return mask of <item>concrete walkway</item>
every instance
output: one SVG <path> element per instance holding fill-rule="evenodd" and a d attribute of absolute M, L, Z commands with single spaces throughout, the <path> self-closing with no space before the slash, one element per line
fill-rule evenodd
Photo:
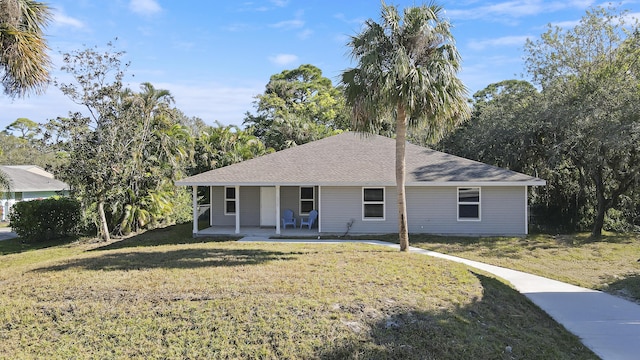
<path fill-rule="evenodd" d="M 17 234 L 14 232 L 12 232 L 11 228 L 5 228 L 0 228 L 0 241 L 9 239 L 17 237 Z"/>
<path fill-rule="evenodd" d="M 534 275 L 417 248 L 411 247 L 412 252 L 458 262 L 490 273 L 510 282 L 518 290 L 568 330 L 580 338 L 585 345 L 604 360 L 640 359 L 640 305 L 602 292 L 576 286 Z M 307 243 L 335 243 L 354 242 L 386 246 L 399 249 L 399 245 L 375 240 L 352 241 L 348 240 L 285 240 L 246 237 L 238 241 L 261 242 Z"/>

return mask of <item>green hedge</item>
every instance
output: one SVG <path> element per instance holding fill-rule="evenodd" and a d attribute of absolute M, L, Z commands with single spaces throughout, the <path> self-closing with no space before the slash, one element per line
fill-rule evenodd
<path fill-rule="evenodd" d="M 76 235 L 81 216 L 81 210 L 79 202 L 73 199 L 64 197 L 55 197 L 42 200 L 25 201 L 14 204 L 11 212 L 9 216 L 10 222 L 10 226 L 19 236 L 25 240 L 36 241 L 43 241 L 61 237 Z"/>

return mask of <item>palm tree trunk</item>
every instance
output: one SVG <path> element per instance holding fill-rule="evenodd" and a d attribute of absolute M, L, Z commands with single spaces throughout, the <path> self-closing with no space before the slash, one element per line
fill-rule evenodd
<path fill-rule="evenodd" d="M 405 177 L 405 170 L 406 166 L 405 161 L 406 134 L 407 130 L 407 122 L 405 109 L 403 105 L 399 103 L 397 108 L 396 131 L 396 177 L 397 199 L 399 235 L 400 251 L 408 251 L 409 244 L 408 225 L 406 215 Z"/>
<path fill-rule="evenodd" d="M 100 220 L 100 230 L 102 238 L 105 242 L 111 241 L 110 240 L 110 236 L 107 222 L 104 210 L 104 201 L 99 199 L 98 204 L 98 212 Z"/>

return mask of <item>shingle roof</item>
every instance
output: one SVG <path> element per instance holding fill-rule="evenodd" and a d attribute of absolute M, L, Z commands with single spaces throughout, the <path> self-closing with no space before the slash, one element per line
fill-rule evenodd
<path fill-rule="evenodd" d="M 374 135 L 364 136 L 358 133 L 346 132 L 323 139 L 189 177 L 176 182 L 177 185 L 194 186 L 234 185 L 255 186 L 280 185 L 331 185 L 340 186 L 395 185 L 395 139 Z M 435 186 L 465 184 L 504 185 L 545 185 L 544 180 L 411 144 L 406 145 L 406 186 L 430 185 Z"/>
<path fill-rule="evenodd" d="M 69 185 L 61 181 L 54 179 L 52 174 L 37 166 L 33 165 L 19 165 L 13 166 L 5 165 L 1 165 L 0 170 L 11 180 L 11 192 L 59 191 L 65 190 L 69 190 Z"/>

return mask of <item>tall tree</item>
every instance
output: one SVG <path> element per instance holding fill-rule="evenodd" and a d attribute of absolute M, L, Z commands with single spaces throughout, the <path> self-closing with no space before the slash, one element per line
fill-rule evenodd
<path fill-rule="evenodd" d="M 63 145 L 69 156 L 69 164 L 61 169 L 62 178 L 69 182 L 83 202 L 86 209 L 94 205 L 98 216 L 97 222 L 99 233 L 105 242 L 110 240 L 110 230 L 105 208 L 112 194 L 119 191 L 127 175 L 128 153 L 134 143 L 135 126 L 137 122 L 131 120 L 135 113 L 124 106 L 122 78 L 126 75 L 124 69 L 129 65 L 121 63 L 122 52 L 100 51 L 93 48 L 63 54 L 64 65 L 62 69 L 72 75 L 74 81 L 67 83 L 55 82 L 61 91 L 72 100 L 87 109 L 88 117 L 79 112 L 70 113 L 68 118 L 59 118 L 57 131 L 66 134 Z"/>
<path fill-rule="evenodd" d="M 546 134 L 542 123 L 529 114 L 534 112 L 539 93 L 531 83 L 520 80 L 507 80 L 491 84 L 473 95 L 472 112 L 470 120 L 442 139 L 436 146 L 443 151 L 467 158 L 520 172 L 534 174 L 540 161 L 546 160 L 546 150 L 541 142 Z"/>
<path fill-rule="evenodd" d="M 247 113 L 244 122 L 250 132 L 264 142 L 266 146 L 279 150 L 322 138 L 334 134 L 335 130 L 348 128 L 348 114 L 346 110 L 343 95 L 339 88 L 334 87 L 330 79 L 323 76 L 320 69 L 310 64 L 306 64 L 292 70 L 285 70 L 278 74 L 272 75 L 263 94 L 257 96 L 256 107 L 258 112 L 254 115 Z"/>
<path fill-rule="evenodd" d="M 23 96 L 29 92 L 42 93 L 49 81 L 49 70 L 51 65 L 48 53 L 48 46 L 42 30 L 52 18 L 50 7 L 46 3 L 30 0 L 0 0 L 0 70 L 1 80 L 5 93 L 11 96 Z"/>
<path fill-rule="evenodd" d="M 128 64 L 121 63 L 122 52 L 100 51 L 92 48 L 63 55 L 66 65 L 62 68 L 73 76 L 74 82 L 57 84 L 64 94 L 85 107 L 88 116 L 79 113 L 71 113 L 69 118 L 59 118 L 49 123 L 45 139 L 57 139 L 70 158 L 68 164 L 61 169 L 61 176 L 70 183 L 86 209 L 95 209 L 89 213 L 97 214 L 96 224 L 103 239 L 108 241 L 111 233 L 126 233 L 168 222 L 176 213 L 177 207 L 188 208 L 188 201 L 181 190 L 177 190 L 172 181 L 182 176 L 193 155 L 193 140 L 187 127 L 180 124 L 181 115 L 171 107 L 173 99 L 167 90 L 157 89 L 150 83 L 143 83 L 139 93 L 123 87 L 122 81 Z"/>
<path fill-rule="evenodd" d="M 528 41 L 525 48 L 527 53 L 526 65 L 533 78 L 542 88 L 542 100 L 538 107 L 538 116 L 550 123 L 554 133 L 551 159 L 568 162 L 583 174 L 586 181 L 585 185 L 593 188 L 595 209 L 591 235 L 596 238 L 601 236 L 607 212 L 619 203 L 622 197 L 640 182 L 640 61 L 640 27 L 637 21 L 630 24 L 625 21 L 627 12 L 614 9 L 594 8 L 587 13 L 574 28 L 566 29 L 552 27 L 536 41 Z"/>
<path fill-rule="evenodd" d="M 346 71 L 342 75 L 347 104 L 351 107 L 353 128 L 364 133 L 376 133 L 390 120 L 395 123 L 396 143 L 396 178 L 400 247 L 402 251 L 408 251 L 409 242 L 406 212 L 405 183 L 405 147 L 408 127 L 423 129 L 428 139 L 436 140 L 468 118 L 467 91 L 457 74 L 460 68 L 460 57 L 451 34 L 449 22 L 443 18 L 444 9 L 436 4 L 405 8 L 402 17 L 395 6 L 387 6 L 383 1 L 381 24 L 370 19 L 365 22 L 363 31 L 350 39 L 351 55 L 358 63 L 357 67 Z"/>
<path fill-rule="evenodd" d="M 27 118 L 18 118 L 13 122 L 6 127 L 6 132 L 16 132 L 16 131 L 20 133 L 20 138 L 27 140 L 31 140 L 36 135 L 40 132 L 39 124 Z"/>

